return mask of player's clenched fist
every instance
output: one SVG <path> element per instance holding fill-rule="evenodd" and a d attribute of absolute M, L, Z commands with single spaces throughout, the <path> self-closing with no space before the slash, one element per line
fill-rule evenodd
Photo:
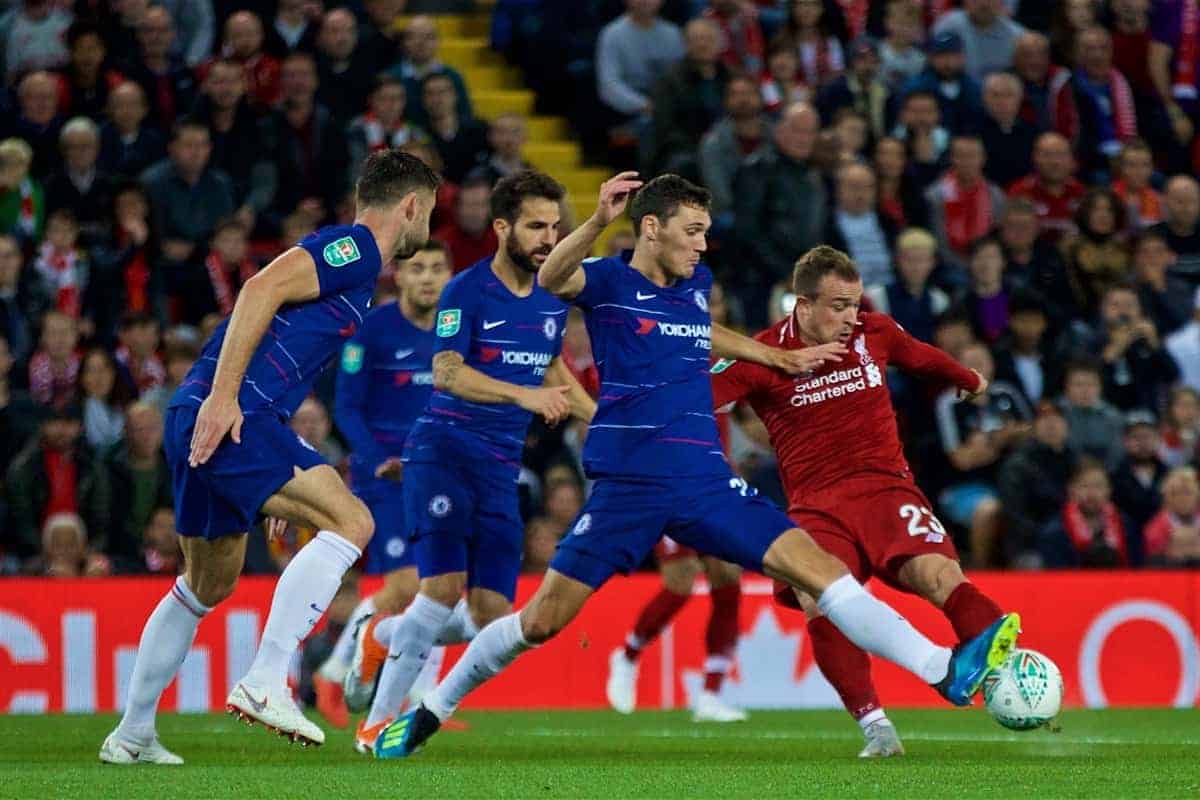
<path fill-rule="evenodd" d="M 554 386 L 530 389 L 521 396 L 519 404 L 524 409 L 543 417 L 548 425 L 553 426 L 565 419 L 570 414 L 570 406 L 566 395 L 570 387 L 564 386 Z"/>
<path fill-rule="evenodd" d="M 958 393 L 959 400 L 968 400 L 977 398 L 986 393 L 989 383 L 987 379 L 979 372 L 974 369 L 969 370 L 975 374 L 979 382 L 978 386 L 974 392 L 963 389 L 960 389 Z"/>
<path fill-rule="evenodd" d="M 637 179 L 638 173 L 634 171 L 626 171 L 618 174 L 602 184 L 599 193 L 598 205 L 592 217 L 602 226 L 607 226 L 624 211 L 632 192 L 642 186 L 643 182 Z"/>
<path fill-rule="evenodd" d="M 189 466 L 194 467 L 206 463 L 228 432 L 234 442 L 240 444 L 243 417 L 237 398 L 225 398 L 211 393 L 203 402 L 198 412 L 190 446 Z"/>
<path fill-rule="evenodd" d="M 839 342 L 834 342 L 795 350 L 775 350 L 775 368 L 786 373 L 794 375 L 812 371 L 827 362 L 838 362 L 842 360 L 842 356 L 848 352 L 847 348 Z"/>

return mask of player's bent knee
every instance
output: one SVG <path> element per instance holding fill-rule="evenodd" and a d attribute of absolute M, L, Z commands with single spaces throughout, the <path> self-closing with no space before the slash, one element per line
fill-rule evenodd
<path fill-rule="evenodd" d="M 238 575 L 229 576 L 217 574 L 197 572 L 188 574 L 185 579 L 189 587 L 198 600 L 206 607 L 212 608 L 231 596 L 236 588 L 238 580 Z"/>
<path fill-rule="evenodd" d="M 961 584 L 965 582 L 966 578 L 958 562 L 939 554 L 929 554 L 909 560 L 901 571 L 901 579 L 922 597 L 940 608 L 952 592 Z"/>
<path fill-rule="evenodd" d="M 699 559 L 693 558 L 678 558 L 664 563 L 660 569 L 660 571 L 665 588 L 672 593 L 682 595 L 690 595 L 695 579 L 703 569 Z"/>
<path fill-rule="evenodd" d="M 526 641 L 531 644 L 541 644 L 549 640 L 559 632 L 564 625 L 556 619 L 552 609 L 541 607 L 531 611 L 527 608 L 527 613 L 522 613 L 521 618 L 523 635 Z"/>
<path fill-rule="evenodd" d="M 348 505 L 347 510 L 339 521 L 339 528 L 338 533 L 361 549 L 365 549 L 374 532 L 374 520 L 367 506 L 356 497 L 351 496 L 351 501 Z"/>

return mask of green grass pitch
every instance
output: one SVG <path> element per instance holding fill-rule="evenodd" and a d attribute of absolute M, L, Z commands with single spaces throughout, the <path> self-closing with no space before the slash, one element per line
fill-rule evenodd
<path fill-rule="evenodd" d="M 115 798 L 173 800 L 192 798 L 365 798 L 417 800 L 451 798 L 775 798 L 1071 798 L 1200 798 L 1200 711 L 1132 710 L 1066 712 L 1061 731 L 1005 732 L 977 708 L 972 711 L 893 711 L 909 755 L 886 761 L 859 761 L 860 733 L 846 715 L 836 712 L 756 712 L 747 724 L 694 725 L 683 712 L 643 712 L 625 718 L 609 712 L 464 712 L 470 731 L 439 733 L 425 750 L 410 760 L 378 762 L 352 752 L 349 732 L 333 731 L 323 748 L 303 749 L 222 715 L 165 715 L 158 721 L 161 740 L 187 760 L 185 767 L 117 767 L 99 764 L 96 751 L 116 716 L 0 716 L 0 798 Z"/>

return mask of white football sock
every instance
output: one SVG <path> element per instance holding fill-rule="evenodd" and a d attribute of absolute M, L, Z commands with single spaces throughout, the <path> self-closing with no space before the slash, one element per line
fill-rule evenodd
<path fill-rule="evenodd" d="M 353 659 L 355 646 L 354 635 L 357 621 L 368 615 L 374 615 L 377 611 L 373 596 L 368 596 L 359 603 L 352 612 L 334 645 L 330 657 L 322 667 L 324 673 L 326 665 L 344 671 L 349 668 Z M 332 676 L 326 676 L 332 679 L 339 679 Z"/>
<path fill-rule="evenodd" d="M 392 636 L 395 630 L 395 626 L 399 624 L 400 619 L 404 612 L 402 610 L 400 613 L 386 617 L 378 621 L 372 631 L 376 642 L 385 648 L 389 647 Z"/>
<path fill-rule="evenodd" d="M 453 610 L 419 593 L 399 619 L 392 632 L 388 656 L 380 673 L 378 689 L 367 720 L 367 727 L 373 726 L 398 713 L 403 702 L 429 658 L 438 634 L 452 615 Z"/>
<path fill-rule="evenodd" d="M 435 646 L 430 650 L 430 655 L 406 697 L 410 707 L 415 707 L 437 684 L 444 659 L 445 651 L 445 646 Z"/>
<path fill-rule="evenodd" d="M 453 610 L 451 617 L 447 622 L 438 636 L 436 641 L 438 645 L 452 645 L 471 641 L 480 630 L 471 616 L 466 598 L 459 600 Z"/>
<path fill-rule="evenodd" d="M 300 642 L 304 640 L 324 614 L 341 583 L 343 575 L 361 556 L 360 549 L 338 534 L 321 530 L 288 564 L 279 578 L 257 653 L 246 678 L 248 682 L 268 688 L 286 686 L 288 664 Z"/>
<path fill-rule="evenodd" d="M 868 727 L 876 722 L 882 721 L 883 724 L 891 725 L 883 708 L 876 708 L 856 720 L 864 732 Z"/>
<path fill-rule="evenodd" d="M 142 633 L 129 685 L 127 704 L 119 728 L 124 738 L 148 745 L 155 735 L 155 713 L 162 693 L 174 678 L 184 660 L 193 641 L 200 621 L 210 609 L 199 602 L 181 575 L 172 588 L 160 602 L 147 620 Z"/>
<path fill-rule="evenodd" d="M 500 672 L 517 658 L 520 654 L 533 647 L 523 636 L 519 613 L 513 613 L 492 622 L 481 630 L 444 680 L 425 697 L 422 704 L 443 722 L 450 717 L 469 692 Z"/>
<path fill-rule="evenodd" d="M 865 650 L 894 662 L 920 677 L 927 683 L 936 684 L 947 675 L 952 650 L 936 645 L 918 631 L 891 607 L 867 593 L 851 575 L 844 575 L 826 588 L 817 601 L 820 611 L 855 644 Z"/>

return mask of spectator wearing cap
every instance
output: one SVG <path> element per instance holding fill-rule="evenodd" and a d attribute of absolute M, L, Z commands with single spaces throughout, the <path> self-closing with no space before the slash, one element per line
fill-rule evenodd
<path fill-rule="evenodd" d="M 1003 189 L 1029 173 L 1032 167 L 1032 153 L 1038 133 L 1035 127 L 1020 117 L 1023 92 L 1021 81 L 1010 72 L 995 72 L 984 78 L 983 89 L 984 116 L 979 133 L 985 152 L 989 154 L 985 168 L 987 178 Z"/>
<path fill-rule="evenodd" d="M 434 231 L 433 238 L 447 245 L 450 251 L 453 271 L 460 272 L 494 253 L 498 246 L 497 238 L 491 223 L 491 180 L 482 170 L 469 175 L 461 185 L 455 200 L 454 213 L 452 219 Z"/>
<path fill-rule="evenodd" d="M 1166 349 L 1180 368 L 1183 383 L 1195 390 L 1200 392 L 1200 288 L 1197 288 L 1194 295 L 1194 310 L 1192 320 L 1169 336 L 1166 341 Z"/>
<path fill-rule="evenodd" d="M 1038 532 L 1051 523 L 1060 512 L 1067 497 L 1067 486 L 1079 456 L 1068 445 L 1068 424 L 1060 409 L 1052 403 L 1044 401 L 1037 405 L 1031 435 L 1003 460 L 998 472 L 997 489 L 1006 521 L 1005 548 L 1012 566 L 1021 569 L 1035 568 L 1042 564 L 1038 552 Z"/>
<path fill-rule="evenodd" d="M 19 3 L 13 3 L 10 10 L 0 16 L 0 52 L 4 58 L 5 83 L 10 85 L 18 75 L 31 71 L 54 68 L 64 65 L 68 59 L 68 49 L 66 45 L 66 33 L 72 22 L 72 13 L 47 0 L 24 0 Z"/>
<path fill-rule="evenodd" d="M 97 166 L 100 150 L 100 131 L 96 123 L 86 116 L 76 116 L 65 124 L 60 133 L 61 169 L 51 174 L 45 184 L 46 200 L 49 209 L 70 209 L 79 225 L 81 241 L 85 246 L 95 245 L 106 237 L 110 222 L 108 218 L 114 187 L 112 176 Z"/>
<path fill-rule="evenodd" d="M 910 334 L 922 342 L 931 343 L 937 318 L 949 308 L 950 300 L 945 292 L 929 283 L 937 258 L 937 241 L 928 231 L 918 228 L 908 228 L 895 239 L 895 274 L 890 282 L 866 285 L 865 294 L 876 311 L 890 315 Z"/>
<path fill-rule="evenodd" d="M 1138 132 L 1137 110 L 1132 90 L 1124 76 L 1112 67 L 1112 36 L 1103 28 L 1096 26 L 1081 31 L 1076 38 L 1076 66 L 1069 81 L 1052 92 L 1050 101 L 1055 129 L 1071 142 L 1084 175 L 1102 177 L 1108 174 L 1110 160 L 1119 154 L 1123 143 L 1135 138 Z"/>
<path fill-rule="evenodd" d="M 441 62 L 438 58 L 439 36 L 434 20 L 428 16 L 420 15 L 410 19 L 403 32 L 403 50 L 405 58 L 388 71 L 404 81 L 408 97 L 415 99 L 406 106 L 406 112 L 414 123 L 427 130 L 431 130 L 431 123 L 423 103 L 414 101 L 423 97 L 424 80 L 433 75 L 442 75 L 448 79 L 453 89 L 455 114 L 462 119 L 473 118 L 473 111 L 465 83 L 460 73 L 452 67 Z"/>
<path fill-rule="evenodd" d="M 44 229 L 46 209 L 44 194 L 41 184 L 29 174 L 33 161 L 33 150 L 24 139 L 13 137 L 0 141 L 0 234 L 14 237 L 22 248 L 32 248 L 33 244 L 41 239 Z"/>
<path fill-rule="evenodd" d="M 111 487 L 107 469 L 82 438 L 81 410 L 77 404 L 66 404 L 53 411 L 41 424 L 40 432 L 10 464 L 4 481 L 9 513 L 3 544 L 5 550 L 26 557 L 34 555 L 39 548 L 39 522 L 59 513 L 76 513 L 83 518 L 95 546 L 102 548 L 107 542 L 111 516 Z"/>
<path fill-rule="evenodd" d="M 349 9 L 342 7 L 328 10 L 322 18 L 317 41 L 316 57 L 319 83 L 318 100 L 338 119 L 351 120 L 364 109 L 376 75 L 376 65 L 369 61 L 365 51 L 358 51 L 359 35 L 358 21 Z"/>
<path fill-rule="evenodd" d="M 711 20 L 702 17 L 689 21 L 684 30 L 685 57 L 667 70 L 655 85 L 651 97 L 653 112 L 649 141 L 642 143 L 644 173 L 668 172 L 680 174 L 699 181 L 697 157 L 700 141 L 704 134 L 721 116 L 725 85 L 729 78 L 728 68 L 720 61 L 721 33 L 719 27 Z"/>
<path fill-rule="evenodd" d="M 1017 387 L 1032 408 L 1049 393 L 1050 386 L 1056 381 L 1052 369 L 1053 360 L 1050 353 L 1050 339 L 1047 335 L 1049 323 L 1044 299 L 1034 291 L 1020 286 L 1012 291 L 1008 299 L 1008 330 L 996 343 L 994 348 L 997 378 Z"/>
<path fill-rule="evenodd" d="M 1069 71 L 1051 63 L 1049 39 L 1043 34 L 1029 30 L 1017 40 L 1014 52 L 1013 71 L 1021 80 L 1024 88 L 1021 116 L 1038 130 L 1044 131 L 1052 128 L 1052 118 L 1050 96 L 1062 84 L 1069 80 Z"/>
<path fill-rule="evenodd" d="M 864 285 L 889 285 L 895 278 L 891 255 L 896 236 L 896 230 L 890 219 L 880 214 L 877 207 L 877 183 L 873 170 L 867 164 L 852 163 L 844 165 L 837 173 L 835 202 L 827 221 L 823 241 L 833 247 L 850 254 L 860 272 Z"/>
<path fill-rule="evenodd" d="M 886 114 L 890 93 L 880 76 L 880 62 L 878 44 L 873 38 L 864 35 L 853 41 L 849 49 L 849 70 L 822 88 L 817 97 L 817 106 L 826 124 L 831 123 L 842 108 L 852 108 L 868 121 L 871 138 L 876 140 L 885 134 Z"/>
<path fill-rule="evenodd" d="M 962 39 L 966 62 L 965 69 L 967 74 L 977 82 L 981 82 L 991 73 L 1009 68 L 1012 63 L 1016 41 L 1025 31 L 1024 27 L 1014 21 L 1008 16 L 1002 0 L 964 0 L 963 7 L 943 13 L 934 25 L 932 33 L 935 38 L 946 33 L 953 33 Z"/>
<path fill-rule="evenodd" d="M 748 326 L 763 325 L 771 285 L 789 278 L 797 256 L 820 242 L 827 214 L 827 202 L 824 181 L 812 163 L 812 155 L 820 125 L 817 112 L 809 104 L 797 103 L 788 107 L 773 131 L 773 147 L 767 154 L 751 156 L 738 171 L 734 184 L 735 235 L 747 261 L 755 267 L 742 276 Z"/>
<path fill-rule="evenodd" d="M 751 156 L 763 154 L 769 146 L 769 123 L 763 112 L 763 102 L 755 80 L 747 75 L 732 75 L 726 85 L 724 103 L 725 116 L 709 129 L 700 142 L 699 163 L 703 183 L 712 194 L 711 210 L 715 223 L 726 229 L 732 223 L 730 216 L 734 204 L 733 185 L 737 171 Z"/>
<path fill-rule="evenodd" d="M 163 256 L 173 265 L 177 266 L 191 259 L 197 246 L 207 239 L 219 219 L 232 214 L 235 208 L 234 187 L 230 177 L 210 164 L 211 137 L 207 128 L 199 122 L 185 119 L 175 126 L 168 149 L 168 158 L 149 168 L 140 176 L 149 198 L 153 227 L 161 237 Z"/>
<path fill-rule="evenodd" d="M 950 167 L 939 180 L 926 191 L 925 198 L 930 211 L 933 231 L 939 242 L 941 259 L 949 268 L 961 270 L 965 268 L 973 243 L 990 231 L 1001 217 L 1005 200 L 1003 192 L 985 178 L 983 170 L 987 159 L 981 140 L 973 136 L 956 136 L 950 146 Z"/>
<path fill-rule="evenodd" d="M 976 131 L 983 114 L 982 100 L 979 83 L 965 72 L 965 60 L 962 38 L 955 32 L 945 32 L 932 37 L 927 44 L 927 66 L 921 73 L 906 84 L 901 94 L 906 95 L 919 91 L 929 92 L 937 98 L 941 113 L 942 124 L 953 134 Z"/>
<path fill-rule="evenodd" d="M 1173 469 L 1162 481 L 1163 502 L 1161 509 L 1146 525 L 1143 532 L 1144 548 L 1147 563 L 1157 566 L 1180 567 L 1200 567 L 1200 484 L 1195 467 L 1185 466 Z"/>
<path fill-rule="evenodd" d="M 1134 272 L 1141 306 L 1162 336 L 1167 336 L 1186 325 L 1192 314 L 1192 291 L 1189 284 L 1176 276 L 1169 274 L 1169 269 L 1175 258 L 1160 233 L 1147 231 L 1135 238 L 1131 246 Z"/>
<path fill-rule="evenodd" d="M 1088 357 L 1080 357 L 1067 363 L 1064 369 L 1063 390 L 1060 405 L 1069 425 L 1071 447 L 1081 454 L 1096 459 L 1109 466 L 1115 467 L 1121 456 L 1119 439 L 1123 428 L 1123 421 L 1119 412 L 1103 399 L 1103 370 L 1101 364 Z"/>
<path fill-rule="evenodd" d="M 1163 235 L 1177 259 L 1171 271 L 1194 284 L 1200 283 L 1200 183 L 1190 175 L 1176 175 L 1167 182 L 1164 194 L 1164 220 L 1150 229 Z"/>
<path fill-rule="evenodd" d="M 32 159 L 28 167 L 28 174 L 36 180 L 44 180 L 59 163 L 59 132 L 64 121 L 59 110 L 59 94 L 57 78 L 49 72 L 37 71 L 25 75 L 17 85 L 16 92 L 17 105 L 15 117 L 0 121 L 6 137 L 24 140 L 32 150 Z"/>
<path fill-rule="evenodd" d="M 281 73 L 283 104 L 263 121 L 262 152 L 272 155 L 274 195 L 269 214 L 275 223 L 299 208 L 318 225 L 329 219 L 349 188 L 349 152 L 344 132 L 344 122 L 316 101 L 317 73 L 312 55 L 297 51 L 284 60 Z"/>
<path fill-rule="evenodd" d="M 920 73 L 925 67 L 925 54 L 920 47 L 923 37 L 921 5 L 913 0 L 889 0 L 886 5 L 883 24 L 885 36 L 880 44 L 881 78 L 891 93 L 899 92 L 907 81 Z"/>
<path fill-rule="evenodd" d="M 759 74 L 764 69 L 765 44 L 756 6 L 736 0 L 710 0 L 702 15 L 716 24 L 720 30 L 722 39 L 721 61 L 727 68 L 752 74 Z"/>
<path fill-rule="evenodd" d="M 109 95 L 106 114 L 107 118 L 100 128 L 101 145 L 98 163 L 103 170 L 115 176 L 135 177 L 165 155 L 165 138 L 161 131 L 147 122 L 149 110 L 145 94 L 140 85 L 132 81 L 126 81 L 113 89 Z"/>
<path fill-rule="evenodd" d="M 1054 244 L 1066 234 L 1074 230 L 1073 218 L 1086 188 L 1074 177 L 1075 163 L 1068 140 L 1059 133 L 1048 132 L 1040 135 L 1035 143 L 1033 155 L 1034 171 L 1011 185 L 1008 190 L 1009 198 L 1026 198 L 1033 203 L 1039 220 L 1041 235 Z"/>
<path fill-rule="evenodd" d="M 1103 465 L 1090 458 L 1083 458 L 1079 462 L 1068 484 L 1067 499 L 1057 517 L 1052 519 L 1038 534 L 1038 547 L 1041 566 L 1051 569 L 1076 567 L 1091 568 L 1114 568 L 1130 566 L 1128 535 L 1131 523 L 1112 500 L 1112 487 Z"/>
<path fill-rule="evenodd" d="M 366 111 L 354 117 L 348 126 L 347 134 L 350 156 L 350 174 L 357 176 L 362 164 L 371 153 L 391 147 L 403 147 L 413 141 L 430 142 L 430 137 L 428 133 L 406 119 L 407 92 L 404 82 L 392 75 L 382 74 L 376 77 L 369 97 Z"/>
<path fill-rule="evenodd" d="M 421 98 L 433 142 L 443 163 L 443 172 L 448 179 L 456 183 L 461 182 L 471 170 L 487 158 L 488 147 L 486 123 L 472 117 L 460 117 L 455 100 L 453 83 L 447 75 L 440 73 L 431 73 L 421 83 Z"/>
<path fill-rule="evenodd" d="M 188 113 L 196 95 L 197 79 L 193 72 L 172 49 L 175 38 L 175 22 L 164 7 L 156 5 L 148 8 L 137 24 L 136 32 L 137 44 L 135 52 L 129 53 L 125 71 L 129 78 L 141 86 L 149 105 L 149 119 L 164 135 L 172 130 L 177 118 Z"/>
<path fill-rule="evenodd" d="M 252 228 L 258 216 L 268 208 L 272 199 L 272 185 L 269 174 L 269 155 L 261 149 L 260 134 L 261 117 L 251 107 L 246 97 L 244 73 L 240 65 L 231 60 L 219 59 L 210 65 L 191 117 L 208 127 L 212 145 L 210 164 L 232 178 L 236 213 L 242 224 Z"/>
<path fill-rule="evenodd" d="M 1113 500 L 1132 524 L 1128 528 L 1131 562 L 1141 564 L 1142 529 L 1158 511 L 1163 501 L 1159 486 L 1169 470 L 1158 454 L 1161 442 L 1157 418 L 1148 409 L 1135 409 L 1126 413 L 1124 418 L 1123 457 L 1112 474 Z"/>

